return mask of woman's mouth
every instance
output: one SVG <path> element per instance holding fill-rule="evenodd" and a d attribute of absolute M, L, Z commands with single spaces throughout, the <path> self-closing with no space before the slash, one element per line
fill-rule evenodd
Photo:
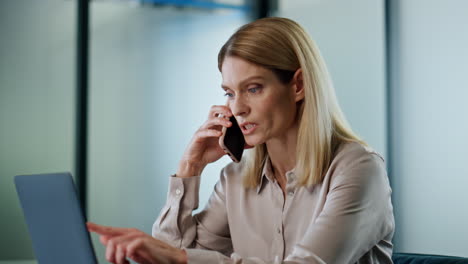
<path fill-rule="evenodd" d="M 242 123 L 240 126 L 241 129 L 243 134 L 246 135 L 252 134 L 255 130 L 257 126 L 257 124 L 248 122 L 244 122 L 246 123 Z"/>

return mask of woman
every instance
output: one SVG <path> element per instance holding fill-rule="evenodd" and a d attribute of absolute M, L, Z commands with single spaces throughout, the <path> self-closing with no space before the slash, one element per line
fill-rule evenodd
<path fill-rule="evenodd" d="M 286 18 L 264 18 L 243 26 L 228 40 L 219 53 L 218 64 L 227 98 L 227 106 L 213 106 L 206 121 L 195 134 L 181 160 L 176 174 L 171 177 L 167 202 L 153 227 L 153 238 L 138 230 L 106 227 L 89 223 L 89 230 L 101 234 L 101 241 L 107 246 L 106 257 L 112 263 L 126 263 L 126 256 L 140 263 L 382 263 L 391 263 L 394 223 L 390 188 L 383 159 L 367 147 L 350 129 L 339 108 L 326 67 L 315 44 L 298 24 Z M 192 217 L 192 211 L 198 207 L 198 191 L 201 173 L 206 165 L 222 157 L 225 153 L 218 143 L 222 128 L 233 125 L 227 119 L 235 117 L 242 129 L 247 146 L 252 147 L 240 163 L 231 163 L 224 168 L 205 209 Z"/>

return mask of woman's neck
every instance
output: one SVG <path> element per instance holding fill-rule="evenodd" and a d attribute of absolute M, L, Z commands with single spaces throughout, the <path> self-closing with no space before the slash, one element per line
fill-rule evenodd
<path fill-rule="evenodd" d="M 274 173 L 277 180 L 280 180 L 279 177 L 285 179 L 285 175 L 287 171 L 294 169 L 296 162 L 296 150 L 297 138 L 298 126 L 294 125 L 280 138 L 276 138 L 269 140 L 266 144 L 268 154 L 272 167 Z"/>

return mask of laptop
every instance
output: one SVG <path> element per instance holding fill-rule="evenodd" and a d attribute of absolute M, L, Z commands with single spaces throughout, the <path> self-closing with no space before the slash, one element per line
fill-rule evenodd
<path fill-rule="evenodd" d="M 17 191 L 32 241 L 36 258 L 39 264 L 96 264 L 98 263 L 95 255 L 83 212 L 80 206 L 75 187 L 72 177 L 70 173 L 62 173 L 27 175 L 21 175 L 14 178 Z"/>

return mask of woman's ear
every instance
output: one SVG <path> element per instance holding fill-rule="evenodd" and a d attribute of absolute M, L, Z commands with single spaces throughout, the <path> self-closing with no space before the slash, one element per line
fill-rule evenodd
<path fill-rule="evenodd" d="M 292 80 L 292 88 L 294 92 L 295 97 L 295 101 L 298 102 L 304 99 L 304 86 L 302 70 L 300 67 L 295 73 Z"/>

